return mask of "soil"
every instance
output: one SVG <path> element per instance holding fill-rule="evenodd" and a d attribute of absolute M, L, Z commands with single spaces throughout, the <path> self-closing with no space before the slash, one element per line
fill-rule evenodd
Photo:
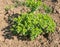
<path fill-rule="evenodd" d="M 9 14 L 5 14 L 6 12 L 4 9 L 5 6 L 8 5 L 13 4 L 11 0 L 0 0 L 0 47 L 60 47 L 60 0 L 43 0 L 44 3 L 50 6 L 53 10 L 53 11 L 50 15 L 56 23 L 57 24 L 56 31 L 54 33 L 47 35 L 49 34 L 41 35 L 39 35 L 35 40 L 31 41 L 25 39 L 24 41 L 24 38 L 19 37 L 15 36 L 13 36 L 13 33 L 12 35 L 10 31 L 7 32 L 7 31 L 9 28 L 10 24 L 8 22 L 8 15 L 12 15 L 14 13 L 15 14 L 23 12 L 27 12 L 29 9 L 27 7 L 23 6 L 18 7 L 13 10 L 9 11 Z M 47 36 L 48 35 L 48 38 Z"/>

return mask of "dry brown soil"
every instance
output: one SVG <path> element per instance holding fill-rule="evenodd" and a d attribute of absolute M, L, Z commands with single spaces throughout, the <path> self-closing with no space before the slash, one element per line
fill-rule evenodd
<path fill-rule="evenodd" d="M 52 34 L 49 34 L 48 38 L 46 38 L 46 35 L 40 35 L 34 40 L 33 41 L 23 40 L 23 38 L 22 39 L 21 38 L 18 39 L 16 36 L 12 36 L 12 34 L 7 32 L 5 30 L 2 30 L 7 27 L 7 28 L 10 28 L 8 27 L 9 25 L 7 21 L 8 20 L 8 14 L 7 15 L 5 15 L 6 12 L 5 11 L 4 8 L 8 3 L 9 5 L 12 4 L 11 0 L 0 0 L 0 47 L 60 47 L 60 0 L 43 0 L 44 2 L 45 3 L 48 4 L 49 6 L 53 8 L 53 13 L 50 14 L 50 16 L 53 18 L 57 25 L 56 31 L 53 33 Z M 15 8 L 12 13 L 12 11 L 9 12 L 11 14 L 14 12 L 14 13 L 20 13 L 21 10 L 22 12 L 27 12 L 27 8 L 23 6 L 20 6 L 21 7 Z M 14 37 L 12 38 L 12 37 Z M 12 36 L 12 37 L 11 37 Z M 45 36 L 45 37 L 44 36 Z"/>

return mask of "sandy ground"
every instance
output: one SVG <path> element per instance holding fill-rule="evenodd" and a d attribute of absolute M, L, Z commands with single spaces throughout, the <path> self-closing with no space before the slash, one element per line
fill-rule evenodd
<path fill-rule="evenodd" d="M 57 28 L 56 31 L 53 34 L 49 34 L 48 39 L 45 38 L 43 35 L 40 35 L 33 41 L 24 40 L 19 38 L 19 39 L 16 36 L 13 36 L 13 38 L 11 38 L 11 34 L 9 34 L 8 32 L 7 33 L 5 33 L 5 30 L 2 30 L 8 26 L 9 26 L 8 22 L 5 21 L 8 20 L 8 15 L 5 15 L 6 12 L 5 11 L 4 8 L 7 4 L 12 4 L 11 0 L 0 0 L 0 47 L 60 47 L 60 0 L 58 0 L 58 2 L 57 1 L 54 1 L 53 2 L 51 0 L 46 0 L 46 1 L 44 1 L 44 3 L 48 4 L 48 5 L 50 5 L 51 7 L 53 7 L 53 13 L 52 14 L 50 14 L 53 19 L 54 19 L 57 25 Z M 16 12 L 19 13 L 19 11 L 23 10 L 22 11 L 27 11 L 27 8 L 25 7 L 25 8 L 23 6 L 20 6 L 20 7 L 16 8 L 13 10 L 15 14 Z M 23 9 L 24 9 L 24 10 Z M 8 34 L 7 33 L 8 33 Z"/>

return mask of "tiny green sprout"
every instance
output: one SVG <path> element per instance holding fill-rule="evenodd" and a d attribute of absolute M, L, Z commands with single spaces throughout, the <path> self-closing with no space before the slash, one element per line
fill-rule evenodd
<path fill-rule="evenodd" d="M 17 7 L 25 4 L 24 3 L 23 1 L 16 0 L 11 1 L 13 2 L 15 7 Z"/>
<path fill-rule="evenodd" d="M 43 4 L 43 9 L 44 9 L 46 13 L 51 13 L 52 12 L 52 8 L 51 8 L 45 4 Z"/>
<path fill-rule="evenodd" d="M 11 10 L 10 9 L 11 7 L 7 5 L 5 7 L 5 11 Z"/>
<path fill-rule="evenodd" d="M 15 8 L 14 5 L 6 5 L 5 7 L 5 11 L 12 10 Z"/>

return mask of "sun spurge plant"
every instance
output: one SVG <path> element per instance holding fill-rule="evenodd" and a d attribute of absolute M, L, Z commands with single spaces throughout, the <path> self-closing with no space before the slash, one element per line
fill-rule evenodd
<path fill-rule="evenodd" d="M 26 0 L 25 4 L 26 4 L 27 7 L 30 7 L 31 11 L 32 12 L 36 10 L 42 3 L 42 1 L 40 0 Z"/>
<path fill-rule="evenodd" d="M 11 28 L 11 31 L 16 34 L 18 34 L 24 36 L 30 36 L 28 37 L 32 40 L 36 38 L 39 34 L 46 33 L 54 32 L 56 25 L 52 18 L 46 14 L 42 14 L 40 13 L 36 14 L 30 13 L 31 14 L 26 13 L 24 14 L 22 14 L 15 18 L 13 18 L 13 24 Z"/>

